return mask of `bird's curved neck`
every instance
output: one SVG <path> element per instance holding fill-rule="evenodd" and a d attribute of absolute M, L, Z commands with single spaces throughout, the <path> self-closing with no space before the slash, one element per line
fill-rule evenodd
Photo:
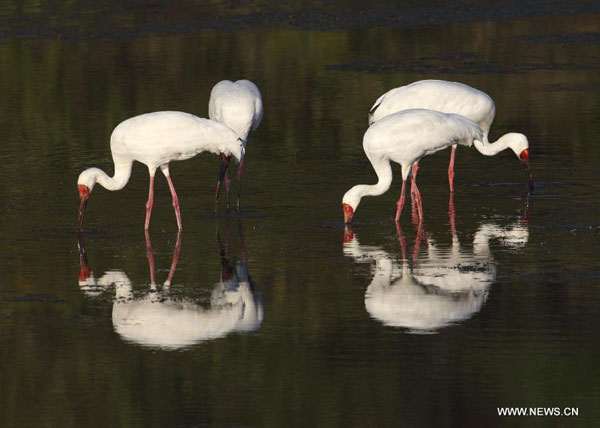
<path fill-rule="evenodd" d="M 97 177 L 96 179 L 97 183 L 101 185 L 108 190 L 112 191 L 116 191 L 122 189 L 127 183 L 131 175 L 132 166 L 132 162 L 119 162 L 115 161 L 115 172 L 113 177 L 108 176 L 103 170 L 97 169 Z"/>
<path fill-rule="evenodd" d="M 377 196 L 383 194 L 390 188 L 392 180 L 392 172 L 390 162 L 388 159 L 373 159 L 369 158 L 378 178 L 378 182 L 373 185 L 357 185 L 360 197 L 367 196 Z"/>
<path fill-rule="evenodd" d="M 496 141 L 491 144 L 485 136 L 483 141 L 474 140 L 474 144 L 476 149 L 482 154 L 488 156 L 493 156 L 502 151 L 510 147 L 510 138 L 508 134 L 501 137 Z"/>

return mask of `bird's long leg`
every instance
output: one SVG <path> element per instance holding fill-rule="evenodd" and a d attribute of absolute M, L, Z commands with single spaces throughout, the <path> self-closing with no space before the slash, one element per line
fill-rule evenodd
<path fill-rule="evenodd" d="M 454 172 L 454 166 L 456 149 L 456 145 L 453 145 L 452 147 L 450 160 L 448 170 L 448 179 L 450 188 L 450 192 L 453 192 L 453 181 L 455 173 Z"/>
<path fill-rule="evenodd" d="M 244 160 L 242 159 L 239 164 L 237 173 L 238 183 L 238 191 L 237 206 L 238 212 L 240 209 L 240 202 L 242 190 L 242 178 L 243 172 Z"/>
<path fill-rule="evenodd" d="M 422 199 L 421 196 L 420 192 L 415 182 L 414 187 L 414 195 L 413 195 L 415 199 L 417 204 L 417 208 L 420 221 L 422 221 L 423 217 Z"/>
<path fill-rule="evenodd" d="M 182 226 L 180 210 L 179 200 L 177 195 L 172 181 L 170 177 L 169 169 L 167 164 L 161 166 L 161 170 L 165 176 L 167 180 L 172 197 L 172 203 L 175 213 L 179 232 L 182 230 Z"/>
<path fill-rule="evenodd" d="M 146 229 L 146 232 L 149 228 L 150 221 L 152 209 L 154 201 L 154 171 L 151 171 L 150 174 L 149 190 L 148 199 L 146 205 L 145 231 Z"/>
<path fill-rule="evenodd" d="M 411 170 L 411 178 L 412 176 L 411 185 L 411 195 L 413 195 L 415 191 L 416 183 L 416 179 L 419 167 L 419 161 L 417 161 L 412 165 Z"/>
<path fill-rule="evenodd" d="M 215 193 L 215 211 L 216 211 L 221 185 L 221 183 L 224 179 L 229 165 L 230 157 L 227 157 L 225 154 L 221 153 L 221 164 L 217 183 Z"/>
<path fill-rule="evenodd" d="M 398 224 L 400 218 L 401 212 L 404 205 L 405 199 L 405 193 L 406 181 L 407 180 L 403 179 L 400 198 L 397 202 L 397 210 L 395 220 Z"/>
<path fill-rule="evenodd" d="M 226 199 L 227 207 L 229 210 L 230 206 L 230 195 L 231 181 L 229 173 L 229 169 L 227 169 L 225 173 L 225 178 L 224 176 L 225 181 L 226 193 Z"/>

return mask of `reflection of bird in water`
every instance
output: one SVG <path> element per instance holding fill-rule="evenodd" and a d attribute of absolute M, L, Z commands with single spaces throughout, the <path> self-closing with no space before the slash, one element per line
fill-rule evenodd
<path fill-rule="evenodd" d="M 397 204 L 395 222 L 399 221 L 405 198 L 405 187 L 412 165 L 424 156 L 432 154 L 454 144 L 470 146 L 476 141 L 482 141 L 484 137 L 482 131 L 478 125 L 462 116 L 430 110 L 416 109 L 401 111 L 387 116 L 373 124 L 366 132 L 363 139 L 363 148 L 378 177 L 378 183 L 373 185 L 357 185 L 348 190 L 343 196 L 342 203 L 345 223 L 350 223 L 363 196 L 374 196 L 381 195 L 389 189 L 392 181 L 391 161 L 400 163 L 402 171 L 402 183 L 401 194 Z M 413 195 L 417 202 L 419 209 L 419 217 L 423 218 L 421 198 L 420 192 L 415 184 L 413 188 Z"/>
<path fill-rule="evenodd" d="M 214 287 L 208 309 L 190 299 L 172 296 L 168 291 L 178 261 L 181 241 L 179 235 L 176 243 L 172 263 L 167 280 L 160 290 L 156 287 L 154 273 L 154 258 L 148 234 L 146 240 L 151 279 L 150 292 L 141 298 L 135 298 L 132 284 L 127 275 L 120 271 L 109 271 L 99 279 L 95 279 L 89 268 L 82 241 L 80 238 L 80 254 L 81 268 L 79 281 L 80 287 L 85 293 L 92 296 L 97 295 L 114 285 L 116 296 L 113 306 L 112 319 L 115 330 L 124 340 L 147 346 L 174 349 L 185 347 L 208 340 L 223 337 L 232 332 L 250 332 L 259 328 L 263 318 L 263 305 L 261 295 L 255 291 L 248 275 L 245 260 L 235 264 L 235 274 L 228 281 L 221 281 Z"/>
<path fill-rule="evenodd" d="M 529 144 L 525 135 L 517 133 L 509 133 L 502 136 L 495 143 L 487 143 L 488 133 L 495 116 L 495 104 L 491 97 L 485 93 L 462 83 L 437 80 L 423 80 L 390 90 L 377 99 L 369 113 L 369 125 L 387 116 L 402 110 L 421 108 L 456 114 L 466 117 L 480 126 L 485 136 L 486 144 L 475 144 L 476 149 L 481 153 L 488 156 L 492 156 L 508 148 L 512 149 L 523 165 L 527 174 L 529 189 L 533 191 L 533 184 L 529 162 Z M 455 153 L 457 145 L 453 144 L 448 171 L 448 178 L 451 192 L 453 189 L 454 167 Z M 413 184 L 416 179 L 418 167 L 418 161 L 413 167 Z"/>
<path fill-rule="evenodd" d="M 408 259 L 405 240 L 399 229 L 399 240 L 403 257 L 399 263 L 383 248 L 360 245 L 356 237 L 347 231 L 344 246 L 344 254 L 351 256 L 358 262 L 374 262 L 373 271 L 373 278 L 365 293 L 365 308 L 372 317 L 389 326 L 407 328 L 413 333 L 429 333 L 452 324 L 468 319 L 480 310 L 487 297 L 488 290 L 496 276 L 496 268 L 489 249 L 489 240 L 499 238 L 503 244 L 515 247 L 523 246 L 528 240 L 528 229 L 520 224 L 505 229 L 496 224 L 482 224 L 475 235 L 472 252 L 461 248 L 453 226 L 452 231 L 453 239 L 450 249 L 443 249 L 426 236 L 420 224 L 417 233 L 414 252 Z M 423 239 L 427 240 L 427 250 L 424 255 L 420 251 L 420 244 Z M 454 224 L 453 217 L 450 224 Z"/>
<path fill-rule="evenodd" d="M 154 177 L 157 167 L 161 169 L 167 180 L 172 196 L 172 202 L 177 220 L 178 230 L 182 229 L 179 202 L 169 171 L 169 162 L 189 159 L 200 153 L 206 151 L 242 160 L 244 152 L 243 142 L 230 128 L 216 121 L 197 117 L 187 113 L 172 111 L 160 111 L 132 117 L 120 123 L 112 132 L 110 145 L 115 169 L 114 176 L 110 177 L 103 171 L 97 168 L 86 169 L 80 174 L 77 182 L 80 199 L 78 222 L 78 230 L 82 231 L 87 202 L 96 183 L 112 191 L 120 190 L 128 183 L 131 174 L 133 161 L 141 162 L 148 167 L 150 178 L 148 199 L 146 206 L 145 230 L 148 231 L 154 198 Z"/>
<path fill-rule="evenodd" d="M 217 83 L 212 89 L 209 104 L 209 118 L 224 124 L 233 130 L 241 139 L 245 149 L 250 133 L 258 128 L 263 116 L 263 105 L 260 91 L 255 84 L 247 80 L 239 80 L 235 82 L 224 80 Z M 221 183 L 224 178 L 226 186 L 226 198 L 228 208 L 230 201 L 230 181 L 228 167 L 231 156 L 221 154 L 222 163 L 214 199 L 218 199 Z M 238 198 L 237 205 L 240 209 L 241 184 L 244 161 L 241 160 L 238 167 Z"/>

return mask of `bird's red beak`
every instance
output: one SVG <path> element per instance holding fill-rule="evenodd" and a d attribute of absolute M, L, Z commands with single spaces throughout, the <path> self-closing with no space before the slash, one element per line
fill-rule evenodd
<path fill-rule="evenodd" d="M 534 187 L 532 175 L 529 158 L 530 156 L 529 149 L 527 148 L 522 151 L 519 157 L 520 161 L 523 165 L 528 181 L 529 192 L 533 191 Z"/>
<path fill-rule="evenodd" d="M 84 216 L 88 199 L 90 195 L 90 190 L 87 186 L 83 185 L 78 185 L 78 191 L 80 199 L 80 204 L 78 218 L 78 231 L 83 231 Z"/>
<path fill-rule="evenodd" d="M 352 207 L 350 205 L 343 203 L 342 208 L 343 206 L 344 218 L 344 222 L 345 224 L 349 224 L 351 223 L 354 216 L 354 211 Z"/>

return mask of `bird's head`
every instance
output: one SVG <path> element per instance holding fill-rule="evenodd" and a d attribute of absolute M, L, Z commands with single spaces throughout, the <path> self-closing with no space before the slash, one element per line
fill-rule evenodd
<path fill-rule="evenodd" d="M 78 191 L 80 200 L 80 204 L 78 218 L 78 231 L 82 231 L 83 229 L 84 216 L 87 204 L 87 201 L 96 182 L 97 173 L 96 168 L 91 168 L 83 171 L 80 175 L 77 182 Z"/>
<path fill-rule="evenodd" d="M 359 191 L 360 189 L 357 185 L 346 192 L 342 200 L 342 205 L 344 216 L 344 224 L 351 224 L 356 210 L 360 202 L 361 198 Z"/>
<path fill-rule="evenodd" d="M 524 168 L 528 181 L 529 191 L 533 191 L 533 180 L 530 165 L 530 153 L 528 140 L 526 136 L 522 134 L 518 133 L 510 133 L 505 136 L 509 139 L 509 146 L 514 152 L 519 159 Z"/>

